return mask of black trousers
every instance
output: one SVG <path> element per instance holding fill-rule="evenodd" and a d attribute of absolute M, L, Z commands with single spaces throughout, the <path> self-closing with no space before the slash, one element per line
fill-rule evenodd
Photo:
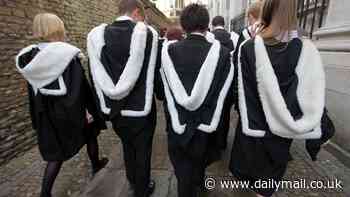
<path fill-rule="evenodd" d="M 168 136 L 168 150 L 170 159 L 173 166 L 174 167 L 178 185 L 178 197 L 196 197 L 198 189 L 203 184 L 205 173 L 207 156 L 208 146 L 208 139 L 209 135 L 198 130 L 194 135 L 189 143 L 185 147 L 180 145 Z"/>
<path fill-rule="evenodd" d="M 151 115 L 144 120 L 137 120 L 137 118 L 125 118 L 122 120 L 112 120 L 113 127 L 117 134 L 121 139 L 123 147 L 124 160 L 125 164 L 126 171 L 126 175 L 129 182 L 134 189 L 135 195 L 137 197 L 148 197 L 148 187 L 150 179 L 151 164 L 152 144 L 154 134 L 156 125 L 156 114 L 151 112 Z"/>
<path fill-rule="evenodd" d="M 213 135 L 215 135 L 216 141 L 217 139 L 216 144 L 217 148 L 224 150 L 226 149 L 228 145 L 227 141 L 230 128 L 230 110 L 225 109 L 223 112 L 221 121 L 219 125 L 218 130 L 215 134 L 214 132 Z"/>

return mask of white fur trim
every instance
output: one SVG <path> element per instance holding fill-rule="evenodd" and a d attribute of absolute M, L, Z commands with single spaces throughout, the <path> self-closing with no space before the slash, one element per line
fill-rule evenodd
<path fill-rule="evenodd" d="M 135 27 L 132 35 L 130 47 L 130 56 L 123 72 L 117 84 L 115 85 L 105 69 L 100 60 L 100 57 L 102 49 L 105 44 L 104 35 L 106 24 L 103 24 L 93 29 L 88 36 L 88 50 L 90 61 L 91 71 L 95 86 L 95 89 L 100 101 L 101 110 L 108 115 L 111 109 L 106 106 L 104 95 L 106 95 L 113 100 L 120 100 L 129 95 L 137 81 L 143 67 L 147 38 L 147 26 L 143 23 L 139 22 Z M 144 111 L 121 110 L 121 115 L 131 117 L 140 117 L 148 115 L 151 109 L 152 105 L 154 74 L 156 59 L 158 40 L 157 32 L 152 27 L 150 29 L 153 35 L 151 54 L 147 72 L 145 103 Z"/>
<path fill-rule="evenodd" d="M 217 26 L 212 29 L 214 30 L 219 30 L 217 29 L 221 30 L 225 30 L 226 29 L 222 26 Z"/>
<path fill-rule="evenodd" d="M 65 70 L 75 56 L 80 53 L 80 49 L 77 48 L 67 43 L 59 42 L 53 42 L 55 43 L 50 43 L 33 58 L 30 63 L 23 68 L 19 67 L 19 58 L 26 53 L 30 52 L 32 50 L 38 46 L 36 45 L 32 45 L 23 49 L 19 53 L 16 58 L 16 66 L 19 71 L 29 83 L 33 88 L 35 94 L 39 91 L 44 94 L 56 96 L 61 95 L 65 95 L 67 91 L 66 86 L 63 80 L 62 75 Z M 45 86 L 53 82 L 58 79 L 59 81 L 59 89 L 55 90 L 44 89 Z"/>
<path fill-rule="evenodd" d="M 247 28 L 245 28 L 242 33 L 245 39 L 246 40 L 251 39 L 251 37 L 249 33 Z"/>
<path fill-rule="evenodd" d="M 123 16 L 119 16 L 116 20 L 117 21 L 134 21 L 130 16 L 124 15 Z"/>
<path fill-rule="evenodd" d="M 239 35 L 237 33 L 233 32 L 231 32 L 231 39 L 233 43 L 235 48 L 238 48 L 237 43 L 238 45 Z"/>
<path fill-rule="evenodd" d="M 102 49 L 105 44 L 104 37 L 104 31 L 107 24 L 101 24 L 100 26 L 96 27 L 88 34 L 87 41 L 87 50 L 90 62 L 90 70 L 93 82 L 94 82 L 95 90 L 100 102 L 100 106 L 101 110 L 104 114 L 110 114 L 111 109 L 106 105 L 105 97 L 97 78 L 92 70 L 98 68 L 102 71 L 100 72 L 106 72 L 103 67 L 102 63 L 100 62 L 100 58 Z"/>
<path fill-rule="evenodd" d="M 50 89 L 40 88 L 39 91 L 44 95 L 45 95 L 62 96 L 66 94 L 67 93 L 67 89 L 62 76 L 61 75 L 58 79 L 59 85 L 59 89 L 55 90 L 57 89 Z"/>
<path fill-rule="evenodd" d="M 294 136 L 303 135 L 307 134 L 307 138 L 321 138 L 320 122 L 324 111 L 325 101 L 325 75 L 320 55 L 318 51 L 311 41 L 307 40 L 303 40 L 303 46 L 297 67 L 296 68 L 296 72 L 299 81 L 297 89 L 297 97 L 304 116 L 300 119 L 295 121 L 288 109 L 279 88 L 278 81 L 269 58 L 263 41 L 261 37 L 257 36 L 255 40 L 255 46 L 257 74 L 258 88 L 267 121 L 269 125 L 271 132 L 277 135 L 288 138 L 294 138 Z"/>
<path fill-rule="evenodd" d="M 174 73 L 171 74 L 172 77 L 168 77 L 165 70 L 170 64 L 173 69 L 174 65 L 168 61 L 164 61 L 162 63 L 162 67 L 160 71 L 162 79 L 164 85 L 165 97 L 166 97 L 168 110 L 170 114 L 172 127 L 177 134 L 183 134 L 186 128 L 186 124 L 182 125 L 179 120 L 179 115 L 175 105 L 175 99 L 178 104 L 176 95 L 181 91 L 185 91 L 184 93 L 188 98 L 186 91 L 183 86 L 180 80 L 179 84 L 183 88 L 179 88 L 178 86 L 171 87 L 172 82 L 174 81 L 173 77 Z M 234 71 L 234 67 L 231 62 L 229 74 L 225 81 L 224 85 L 219 94 L 219 96 L 217 101 L 215 110 L 211 121 L 209 125 L 205 124 L 200 124 L 197 129 L 207 133 L 212 133 L 216 130 L 220 121 L 225 100 L 231 84 L 233 79 Z M 210 65 L 215 68 L 214 71 L 210 71 L 202 72 L 208 74 L 215 73 L 216 68 L 218 62 L 215 60 L 216 66 Z M 220 56 L 220 49 L 214 49 L 217 47 L 212 47 L 213 51 L 208 53 L 216 53 Z M 203 94 L 203 100 L 205 100 L 207 93 L 204 94 L 205 90 L 203 90 L 203 85 L 199 87 L 202 88 L 199 92 Z M 206 82 L 210 81 L 209 88 L 213 79 L 213 75 L 212 77 L 207 77 L 203 78 Z M 165 43 L 167 45 L 162 53 L 167 53 L 168 45 L 175 42 Z M 207 65 L 203 65 L 200 72 L 201 73 Z M 198 75 L 195 86 L 200 78 Z M 194 86 L 192 92 L 196 92 Z M 215 41 L 215 44 L 218 44 L 218 41 Z M 200 102 L 199 108 L 203 102 Z M 166 59 L 171 57 L 165 57 Z M 164 60 L 164 56 L 163 55 L 163 60 Z"/>
<path fill-rule="evenodd" d="M 211 121 L 210 125 L 203 124 L 199 125 L 198 129 L 208 133 L 212 133 L 212 132 L 216 131 L 217 128 L 221 118 L 222 113 L 225 100 L 227 96 L 227 94 L 230 88 L 231 84 L 233 80 L 234 72 L 234 67 L 232 61 L 231 62 L 230 71 L 222 89 L 221 89 L 217 102 L 215 111 Z"/>
<path fill-rule="evenodd" d="M 186 109 L 190 111 L 195 111 L 201 106 L 205 99 L 208 93 L 212 83 L 219 58 L 220 54 L 220 43 L 215 40 L 201 68 L 196 80 L 190 96 L 187 93 L 174 67 L 174 65 L 168 53 L 168 48 L 170 44 L 176 42 L 167 42 L 163 44 L 162 55 L 162 67 L 166 76 L 168 80 L 169 86 L 174 96 L 177 103 L 182 106 Z"/>
<path fill-rule="evenodd" d="M 176 108 L 174 99 L 171 93 L 167 80 L 165 76 L 165 73 L 162 67 L 160 70 L 160 72 L 161 76 L 164 87 L 164 91 L 167 102 L 168 112 L 169 110 L 171 121 L 172 127 L 177 134 L 183 134 L 186 128 L 186 124 L 182 125 L 181 124 L 179 120 L 178 112 Z"/>
<path fill-rule="evenodd" d="M 212 33 L 208 31 L 207 31 L 205 36 L 208 42 L 213 43 L 215 43 L 213 42 L 217 39 L 215 39 L 215 35 Z"/>
<path fill-rule="evenodd" d="M 296 71 L 299 81 L 297 92 L 297 97 L 304 116 L 300 119 L 295 121 L 288 109 L 279 88 L 278 81 L 270 61 L 263 41 L 261 37 L 257 36 L 255 40 L 256 71 L 259 95 L 263 107 L 267 122 L 272 133 L 285 138 L 300 139 L 317 139 L 321 137 L 321 133 L 320 122 L 322 117 L 325 104 L 325 75 L 320 55 L 315 46 L 308 40 L 303 40 L 303 46 Z M 257 130 L 250 130 L 246 109 L 240 58 L 239 60 L 239 88 L 240 98 L 239 96 L 243 132 L 248 135 L 256 137 L 261 137 L 265 135 L 265 131 Z"/>
<path fill-rule="evenodd" d="M 149 26 L 148 27 L 152 33 L 153 37 L 152 42 L 152 47 L 148 66 L 146 84 L 146 85 L 145 106 L 143 111 L 122 110 L 121 113 L 122 116 L 135 117 L 140 117 L 148 115 L 150 113 L 152 106 L 153 99 L 154 85 L 154 79 L 156 63 L 157 58 L 158 44 L 158 33 L 153 27 Z"/>
<path fill-rule="evenodd" d="M 142 23 L 138 23 L 135 27 L 132 35 L 130 47 L 130 55 L 124 70 L 119 79 L 119 80 L 115 86 L 113 81 L 106 71 L 104 67 L 100 61 L 101 50 L 105 44 L 104 37 L 104 32 L 106 25 L 102 25 L 95 28 L 89 33 L 88 38 L 88 51 L 91 63 L 91 71 L 93 76 L 96 83 L 98 83 L 104 94 L 105 94 L 110 98 L 114 100 L 120 100 L 126 97 L 130 93 L 137 81 L 142 69 L 144 60 L 144 51 L 146 47 L 147 33 L 147 27 Z"/>
<path fill-rule="evenodd" d="M 238 53 L 238 92 L 239 106 L 242 128 L 242 132 L 247 135 L 249 136 L 258 137 L 262 137 L 265 135 L 265 131 L 261 130 L 253 130 L 249 128 L 249 124 L 247 108 L 245 97 L 244 85 L 243 81 L 242 74 L 241 55 L 241 50 L 244 45 L 248 40 L 246 40 L 240 45 Z"/>

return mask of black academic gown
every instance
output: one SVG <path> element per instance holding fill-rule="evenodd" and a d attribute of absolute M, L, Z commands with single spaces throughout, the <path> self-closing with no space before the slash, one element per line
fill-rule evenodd
<path fill-rule="evenodd" d="M 239 38 L 233 56 L 233 62 L 235 69 L 235 73 L 233 81 L 233 88 L 232 86 L 233 92 L 233 103 L 235 110 L 238 110 L 238 73 L 238 65 L 237 67 L 238 61 L 238 54 L 241 44 L 246 40 L 251 38 L 251 34 L 248 27 L 245 27 L 239 34 Z M 247 33 L 242 33 L 245 31 Z"/>
<path fill-rule="evenodd" d="M 231 155 L 230 168 L 231 172 L 240 180 L 247 180 L 252 183 L 260 179 L 264 180 L 273 179 L 276 181 L 280 181 L 285 173 L 289 157 L 289 152 L 292 141 L 292 139 L 283 138 L 273 134 L 270 130 L 266 119 L 260 99 L 257 85 L 256 68 L 255 64 L 256 60 L 254 47 L 255 45 L 254 40 L 249 40 L 242 46 L 241 53 L 241 64 L 244 87 L 245 97 L 247 103 L 247 111 L 249 122 L 249 127 L 252 129 L 267 131 L 264 137 L 253 137 L 246 135 L 242 132 L 241 115 L 240 115 Z M 295 38 L 288 44 L 282 43 L 272 46 L 266 45 L 268 55 L 273 66 L 279 85 L 279 86 L 287 107 L 294 119 L 301 118 L 303 114 L 297 101 L 296 89 L 298 86 L 298 77 L 295 72 L 303 44 L 300 39 Z M 325 138 L 329 139 L 334 134 L 328 134 L 335 131 L 329 120 L 325 113 L 322 122 L 322 129 L 325 131 L 321 139 L 311 140 L 307 140 L 307 144 L 311 144 L 319 148 L 321 144 L 325 142 Z M 274 188 L 268 189 L 253 189 L 258 193 L 264 196 L 271 196 L 274 192 Z M 317 153 L 313 152 L 309 152 L 311 156 L 315 157 Z"/>
<path fill-rule="evenodd" d="M 120 133 L 125 138 L 131 139 L 141 131 L 148 132 L 143 128 L 154 127 L 156 114 L 155 102 L 153 102 L 151 113 L 144 117 L 133 118 L 121 116 L 120 112 L 124 109 L 133 110 L 142 110 L 145 104 L 146 81 L 148 64 L 149 63 L 153 36 L 149 29 L 147 35 L 147 43 L 145 51 L 145 55 L 144 64 L 138 80 L 136 83 L 134 88 L 127 97 L 121 100 L 112 100 L 106 96 L 105 97 L 107 104 L 111 107 L 111 111 L 107 118 L 111 119 L 117 127 L 122 126 L 128 126 L 128 131 L 124 131 Z M 123 21 L 117 21 L 106 27 L 105 34 L 105 40 L 106 44 L 101 53 L 101 61 L 106 70 L 111 77 L 114 83 L 117 83 L 123 71 L 129 56 L 131 37 L 135 24 L 134 22 L 127 20 Z"/>
<path fill-rule="evenodd" d="M 216 136 L 218 137 L 217 139 L 219 143 L 222 150 L 226 149 L 227 145 L 227 140 L 229 132 L 230 124 L 230 115 L 232 106 L 234 102 L 233 87 L 232 85 L 231 89 L 232 89 L 229 93 L 227 97 L 228 98 L 225 104 L 225 111 L 223 115 L 224 122 L 221 129 L 223 130 L 223 131 L 222 135 Z M 234 52 L 235 48 L 233 41 L 231 38 L 231 34 L 229 33 L 224 29 L 216 29 L 211 32 L 214 34 L 216 40 L 220 42 L 222 46 L 226 47 L 230 52 Z"/>
<path fill-rule="evenodd" d="M 155 73 L 154 85 L 155 89 L 156 98 L 161 101 L 163 101 L 165 96 L 164 94 L 163 87 L 164 89 L 161 77 L 160 72 L 159 72 L 161 67 L 162 57 L 161 59 L 162 53 L 161 55 L 162 51 L 163 44 L 165 41 L 166 40 L 162 38 L 158 40 L 158 46 L 157 57 Z"/>
<path fill-rule="evenodd" d="M 152 92 L 152 105 L 151 110 L 147 115 L 138 117 L 123 116 L 120 111 L 124 110 L 143 111 L 146 102 L 145 97 L 147 85 L 146 81 L 152 47 L 153 35 L 148 26 L 147 33 L 147 38 L 145 51 L 145 55 L 141 72 L 134 87 L 126 97 L 120 100 L 115 100 L 110 98 L 104 94 L 104 98 L 107 106 L 112 110 L 105 117 L 111 121 L 114 129 L 117 134 L 122 140 L 127 177 L 130 184 L 134 186 L 136 197 L 147 196 L 147 192 L 150 175 L 152 144 L 153 137 L 156 125 L 156 108 L 154 96 Z M 121 21 L 116 21 L 111 24 L 106 26 L 104 34 L 105 46 L 102 48 L 100 60 L 108 74 L 116 85 L 124 69 L 129 57 L 130 45 L 132 36 L 136 23 L 130 20 L 123 20 Z M 100 99 L 96 101 L 100 104 Z"/>
<path fill-rule="evenodd" d="M 76 56 L 69 64 L 62 75 L 67 89 L 67 94 L 62 96 L 44 95 L 40 91 L 35 95 L 32 86 L 28 84 L 28 89 L 30 112 L 33 128 L 37 133 L 39 149 L 42 156 L 45 161 L 64 161 L 69 159 L 75 155 L 87 141 L 91 137 L 96 137 L 101 129 L 105 129 L 106 126 L 94 102 L 91 89 L 86 78 L 79 58 Z M 24 68 L 40 51 L 37 47 L 19 57 L 19 67 Z M 86 116 L 86 109 L 93 117 L 95 130 L 92 134 L 86 130 L 87 123 Z M 56 89 L 60 86 L 57 79 L 51 83 L 45 86 L 46 89 Z"/>
<path fill-rule="evenodd" d="M 202 184 L 205 169 L 210 161 L 212 155 L 218 155 L 222 145 L 219 141 L 217 136 L 222 134 L 223 122 L 224 124 L 223 114 L 221 114 L 219 124 L 215 131 L 211 133 L 204 132 L 197 127 L 202 123 L 208 123 L 212 119 L 218 97 L 221 90 L 228 77 L 230 69 L 230 52 L 224 47 L 220 47 L 220 55 L 214 77 L 208 94 L 203 104 L 196 111 L 190 111 L 178 104 L 175 105 L 179 116 L 179 120 L 181 124 L 186 124 L 186 128 L 182 134 L 178 134 L 172 125 L 170 111 L 168 105 L 168 99 L 165 99 L 164 105 L 167 125 L 169 153 L 170 159 L 175 169 L 175 173 L 178 181 L 178 196 L 185 197 L 190 197 L 195 196 L 196 187 Z M 170 57 L 173 62 L 176 71 L 187 93 L 190 94 L 197 78 L 197 76 L 212 44 L 208 42 L 203 36 L 197 35 L 189 35 L 186 39 L 170 45 L 168 51 Z M 230 83 L 232 82 L 232 77 Z"/>

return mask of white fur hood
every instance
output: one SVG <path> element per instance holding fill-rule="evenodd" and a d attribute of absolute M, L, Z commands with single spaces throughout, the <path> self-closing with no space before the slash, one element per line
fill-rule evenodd
<path fill-rule="evenodd" d="M 265 47 L 263 40 L 260 36 L 256 36 L 255 41 L 256 71 L 258 90 L 264 113 L 271 132 L 276 135 L 287 138 L 312 139 L 316 139 L 321 137 L 321 130 L 320 126 L 325 104 L 325 73 L 319 52 L 312 42 L 308 40 L 303 40 L 303 45 L 300 57 L 295 71 L 299 81 L 296 93 L 297 97 L 303 116 L 299 119 L 295 121 L 288 109 L 279 87 L 278 81 Z M 243 86 L 244 82 L 242 78 L 241 67 L 241 63 L 239 63 L 239 103 L 240 107 L 243 132 L 248 135 L 256 137 L 264 137 L 265 131 L 249 129 L 249 124 L 245 94 Z"/>
<path fill-rule="evenodd" d="M 165 42 L 162 51 L 162 66 L 160 70 L 164 88 L 165 95 L 167 102 L 167 107 L 170 114 L 172 127 L 177 134 L 184 134 L 187 124 L 182 124 L 179 119 L 180 114 L 177 109 L 176 105 L 182 106 L 184 108 L 189 111 L 194 111 L 199 109 L 203 105 L 204 101 L 207 97 L 210 88 L 214 79 L 214 74 L 218 65 L 218 61 L 220 57 L 220 52 L 221 44 L 216 40 L 214 40 L 210 50 L 200 70 L 190 95 L 188 95 L 183 84 L 175 69 L 174 64 L 168 52 L 168 46 L 175 42 Z M 209 124 L 203 123 L 196 127 L 203 132 L 210 133 L 216 131 L 220 121 L 226 97 L 233 79 L 234 69 L 233 65 L 231 63 L 229 73 L 221 90 L 218 97 L 216 107 L 213 113 L 212 119 Z"/>
<path fill-rule="evenodd" d="M 61 89 L 62 91 L 58 94 L 65 94 L 66 91 L 63 91 L 64 88 L 62 82 L 64 81 L 60 77 L 75 56 L 76 57 L 80 52 L 80 49 L 67 43 L 61 42 L 53 42 L 55 43 L 50 43 L 42 50 L 26 65 L 24 67 L 19 65 L 19 60 L 21 56 L 29 52 L 38 47 L 37 45 L 32 45 L 25 48 L 20 51 L 16 58 L 16 66 L 18 70 L 29 83 L 33 87 L 35 94 L 39 89 L 43 94 L 48 93 L 42 88 L 49 84 L 58 79 L 59 79 Z"/>
<path fill-rule="evenodd" d="M 143 111 L 138 111 L 122 110 L 121 113 L 123 116 L 136 117 L 142 117 L 148 115 L 151 110 L 153 94 L 153 89 L 155 66 L 157 57 L 158 41 L 158 34 L 154 29 L 141 22 L 138 22 L 133 30 L 131 38 L 129 57 L 124 69 L 117 83 L 115 85 L 101 61 L 101 53 L 103 48 L 106 44 L 104 34 L 107 24 L 102 24 L 96 27 L 88 34 L 87 43 L 87 47 L 89 58 L 92 78 L 94 82 L 95 90 L 100 102 L 100 107 L 104 114 L 110 114 L 111 109 L 106 105 L 105 96 L 112 100 L 118 101 L 126 98 L 134 88 L 134 87 L 138 80 L 144 65 L 145 51 L 147 44 L 147 30 L 149 29 L 153 36 L 151 54 L 147 71 L 146 87 L 145 106 Z"/>

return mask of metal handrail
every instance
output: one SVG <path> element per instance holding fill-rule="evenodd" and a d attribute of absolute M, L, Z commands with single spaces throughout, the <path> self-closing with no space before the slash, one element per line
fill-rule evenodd
<path fill-rule="evenodd" d="M 326 13 L 326 8 L 328 7 L 329 3 L 330 0 L 298 0 L 298 9 L 299 27 L 302 29 L 306 32 L 308 32 L 308 35 L 311 39 L 313 36 L 314 31 L 315 31 L 323 26 L 323 23 L 324 17 Z M 318 20 L 318 24 L 316 24 L 316 20 Z"/>

